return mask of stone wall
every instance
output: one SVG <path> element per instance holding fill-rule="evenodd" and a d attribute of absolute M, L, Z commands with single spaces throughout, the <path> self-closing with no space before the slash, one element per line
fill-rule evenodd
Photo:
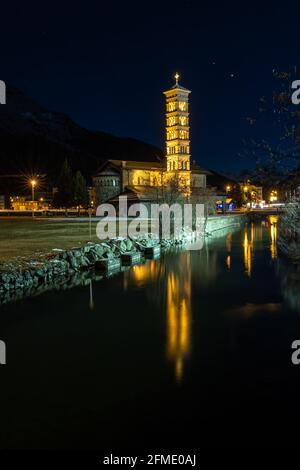
<path fill-rule="evenodd" d="M 237 227 L 242 226 L 245 222 L 247 217 L 243 214 L 235 214 L 233 215 L 222 215 L 212 216 L 208 217 L 206 225 L 206 232 L 208 235 L 212 235 L 217 231 L 222 230 L 229 227 Z"/>

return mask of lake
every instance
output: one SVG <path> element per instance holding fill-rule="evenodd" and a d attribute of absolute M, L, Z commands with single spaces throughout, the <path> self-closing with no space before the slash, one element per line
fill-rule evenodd
<path fill-rule="evenodd" d="M 275 217 L 250 224 L 235 232 L 230 231 L 207 242 L 201 251 L 173 251 L 110 278 L 72 289 L 49 292 L 1 307 L 0 337 L 7 345 L 7 365 L 0 367 L 0 449 L 93 449 L 105 452 L 127 450 L 160 452 L 165 449 L 180 451 L 210 447 L 242 447 L 291 446 L 297 443 L 297 425 L 300 418 L 299 404 L 300 366 L 291 364 L 292 342 L 300 337 L 300 291 L 295 268 L 279 258 L 276 246 L 277 226 Z"/>

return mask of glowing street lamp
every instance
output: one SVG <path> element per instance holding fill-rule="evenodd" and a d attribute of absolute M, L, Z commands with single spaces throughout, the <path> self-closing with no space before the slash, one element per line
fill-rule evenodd
<path fill-rule="evenodd" d="M 32 203 L 33 201 L 32 208 L 32 215 L 34 218 L 34 190 L 36 186 L 37 182 L 36 180 L 32 179 L 30 182 L 32 190 Z"/>
<path fill-rule="evenodd" d="M 226 186 L 226 191 L 229 192 L 231 191 L 231 186 L 229 185 Z"/>
<path fill-rule="evenodd" d="M 31 180 L 32 194 L 32 201 L 34 201 L 34 189 L 37 183 L 36 184 L 36 180 L 32 179 L 34 180 Z"/>

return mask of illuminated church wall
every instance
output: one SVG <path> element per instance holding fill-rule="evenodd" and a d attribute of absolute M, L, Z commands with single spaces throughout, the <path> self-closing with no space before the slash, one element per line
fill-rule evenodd
<path fill-rule="evenodd" d="M 125 179 L 127 186 L 161 186 L 162 178 L 162 171 L 144 170 L 137 169 L 133 169 L 128 171 L 126 175 Z"/>

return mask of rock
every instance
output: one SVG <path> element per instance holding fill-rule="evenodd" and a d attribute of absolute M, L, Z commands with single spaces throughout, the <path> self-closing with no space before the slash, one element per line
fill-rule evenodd
<path fill-rule="evenodd" d="M 126 251 L 130 252 L 133 251 L 134 247 L 134 245 L 132 241 L 130 240 L 132 239 L 127 239 L 126 244 Z"/>
<path fill-rule="evenodd" d="M 96 254 L 100 257 L 103 256 L 104 250 L 103 246 L 99 244 L 97 244 L 96 246 L 95 244 L 94 250 Z"/>
<path fill-rule="evenodd" d="M 72 250 L 72 255 L 77 258 L 80 258 L 82 255 L 82 251 L 79 249 L 74 249 L 76 250 Z"/>

